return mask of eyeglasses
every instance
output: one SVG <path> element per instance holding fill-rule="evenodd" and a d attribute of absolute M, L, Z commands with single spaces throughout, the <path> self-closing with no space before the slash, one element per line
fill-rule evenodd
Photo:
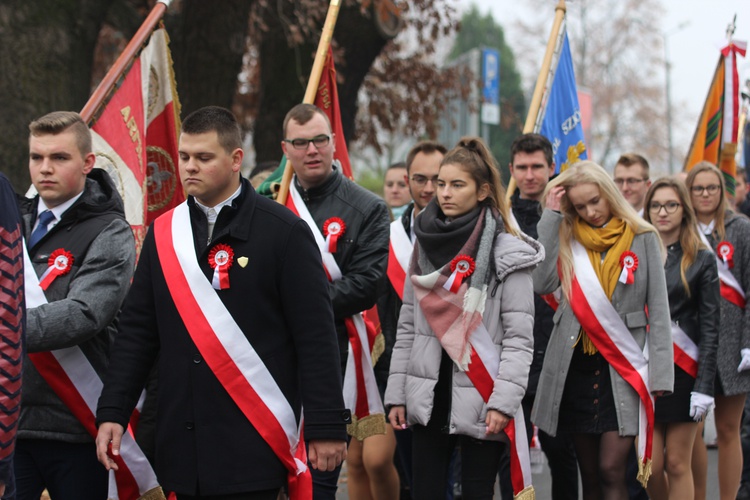
<path fill-rule="evenodd" d="M 714 195 L 719 191 L 721 186 L 717 184 L 714 184 L 706 186 L 699 186 L 695 185 L 691 187 L 692 193 L 696 195 L 702 195 L 704 191 L 707 191 L 709 195 Z"/>
<path fill-rule="evenodd" d="M 429 177 L 429 178 L 423 175 L 418 174 L 414 174 L 410 179 L 419 186 L 426 186 L 427 182 L 431 182 L 435 187 L 437 184 L 438 176 Z"/>
<path fill-rule="evenodd" d="M 656 202 L 652 202 L 649 206 L 649 210 L 651 213 L 658 214 L 663 207 L 667 214 L 672 214 L 676 212 L 676 211 L 681 205 L 680 203 L 672 201 L 665 204 L 661 204 Z"/>
<path fill-rule="evenodd" d="M 622 187 L 623 185 L 634 186 L 646 181 L 648 179 L 640 178 L 617 178 L 613 180 L 618 187 Z"/>
<path fill-rule="evenodd" d="M 310 139 L 299 138 L 291 139 L 284 139 L 284 142 L 291 144 L 294 149 L 300 150 L 304 150 L 308 149 L 310 143 L 313 143 L 317 150 L 330 144 L 331 136 L 327 135 L 319 135 L 315 137 Z"/>

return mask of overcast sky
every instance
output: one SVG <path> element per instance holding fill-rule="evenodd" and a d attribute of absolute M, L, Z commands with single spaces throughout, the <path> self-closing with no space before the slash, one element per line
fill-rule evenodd
<path fill-rule="evenodd" d="M 672 106 L 684 106 L 688 123 L 682 132 L 683 137 L 675 136 L 675 141 L 690 141 L 701 110 L 718 60 L 719 50 L 726 43 L 725 32 L 734 15 L 737 14 L 737 27 L 734 38 L 738 40 L 750 41 L 750 0 L 660 0 L 666 9 L 666 15 L 660 23 L 663 33 L 669 33 L 669 57 L 672 63 Z M 491 12 L 494 18 L 504 27 L 519 15 L 535 15 L 547 17 L 551 28 L 556 0 L 549 0 L 549 12 L 528 12 L 518 7 L 523 3 L 516 0 L 457 0 L 458 9 L 468 8 L 472 3 L 477 5 L 482 13 Z M 741 82 L 750 77 L 750 58 L 739 58 L 738 65 Z M 506 30 L 509 42 L 513 45 L 512 30 Z M 686 22 L 686 26 L 681 29 L 677 27 Z M 664 51 L 661 45 L 654 50 Z"/>

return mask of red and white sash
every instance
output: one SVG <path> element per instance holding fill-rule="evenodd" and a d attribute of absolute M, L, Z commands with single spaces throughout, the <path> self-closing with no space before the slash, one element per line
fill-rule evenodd
<path fill-rule="evenodd" d="M 402 301 L 406 277 L 408 274 L 409 263 L 413 249 L 412 243 L 403 225 L 403 221 L 400 218 L 393 221 L 390 226 L 389 261 L 388 259 L 387 275 L 393 287 Z"/>
<path fill-rule="evenodd" d="M 685 332 L 681 329 L 677 323 L 672 322 L 672 336 L 674 347 L 674 363 L 694 378 L 697 378 L 699 354 L 699 348 Z"/>
<path fill-rule="evenodd" d="M 301 428 L 297 423 L 294 412 L 278 385 L 200 268 L 193 246 L 193 237 L 187 203 L 184 202 L 154 222 L 154 234 L 158 256 L 172 298 L 183 322 L 197 348 L 217 378 L 249 421 L 269 445 L 282 463 L 287 467 L 290 499 L 312 499 L 312 485 Z"/>
<path fill-rule="evenodd" d="M 359 313 L 345 319 L 349 340 L 349 348 L 344 378 L 343 390 L 346 407 L 352 409 L 353 421 L 348 430 L 349 434 L 361 440 L 370 435 L 385 433 L 385 412 L 379 393 L 373 369 L 372 352 L 377 332 L 372 331 L 364 321 L 363 314 Z M 341 279 L 343 275 L 333 255 L 329 251 L 322 233 L 318 227 L 296 188 L 294 180 L 292 180 L 286 206 L 306 222 L 312 231 L 319 248 L 326 273 L 331 282 Z"/>
<path fill-rule="evenodd" d="M 720 280 L 720 293 L 723 298 L 743 309 L 746 307 L 746 298 L 744 290 L 729 269 L 727 265 L 716 253 L 706 237 L 699 227 L 698 232 L 703 242 L 709 250 L 713 252 L 717 262 L 718 273 Z"/>
<path fill-rule="evenodd" d="M 103 382 L 79 347 L 72 347 L 45 352 L 27 353 L 30 359 L 39 373 L 92 437 L 97 437 L 95 416 L 98 399 L 102 391 Z M 118 465 L 119 471 L 110 471 L 109 498 L 114 500 L 157 499 L 165 498 L 152 467 L 130 433 L 126 431 L 122 437 L 120 455 L 112 457 Z M 30 271 L 25 273 L 26 307 L 31 309 L 48 303 L 24 244 L 25 268 Z"/>
<path fill-rule="evenodd" d="M 494 388 L 495 374 L 499 373 L 500 358 L 495 345 L 483 322 L 480 322 L 478 326 L 470 335 L 471 353 L 470 361 L 466 373 L 469 378 L 482 397 L 485 403 L 488 403 Z M 511 478 L 515 499 L 534 498 L 528 443 L 528 438 L 522 409 L 520 405 L 515 414 L 504 429 L 510 444 L 509 448 L 511 457 Z"/>
<path fill-rule="evenodd" d="M 638 449 L 640 459 L 638 479 L 645 485 L 651 472 L 652 442 L 654 418 L 654 404 L 649 385 L 649 371 L 648 360 L 620 316 L 606 296 L 584 247 L 573 239 L 571 243 L 575 275 L 571 285 L 570 305 L 577 319 L 597 349 L 624 380 L 630 384 L 640 397 Z"/>

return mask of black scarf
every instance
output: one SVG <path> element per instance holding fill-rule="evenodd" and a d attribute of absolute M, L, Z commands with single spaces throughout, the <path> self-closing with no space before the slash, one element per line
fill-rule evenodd
<path fill-rule="evenodd" d="M 416 218 L 413 229 L 420 245 L 432 265 L 438 269 L 450 262 L 461 250 L 474 230 L 482 207 L 478 206 L 471 212 L 448 221 L 434 198 Z"/>

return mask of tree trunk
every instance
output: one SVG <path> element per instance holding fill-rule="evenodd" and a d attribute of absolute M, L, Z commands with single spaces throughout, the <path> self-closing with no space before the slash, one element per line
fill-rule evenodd
<path fill-rule="evenodd" d="M 3 118 L 0 122 L 0 168 L 12 181 L 17 192 L 25 192 L 30 183 L 28 172 L 28 122 L 49 112 L 59 110 L 80 110 L 87 101 L 91 90 L 91 73 L 94 49 L 99 31 L 111 0 L 10 0 L 0 5 L 0 89 L 0 108 L 3 112 Z"/>
<path fill-rule="evenodd" d="M 178 90 L 184 116 L 204 106 L 215 105 L 231 108 L 237 85 L 237 77 L 242 65 L 242 58 L 246 48 L 249 12 L 256 0 L 223 0 L 219 2 L 200 0 L 184 0 L 181 11 L 168 15 L 166 22 L 171 41 L 171 47 Z"/>
<path fill-rule="evenodd" d="M 277 15 L 268 15 L 263 18 L 268 29 L 263 35 L 259 51 L 261 65 L 259 110 L 255 121 L 254 140 L 258 162 L 278 160 L 281 156 L 280 142 L 283 137 L 282 122 L 289 109 L 303 100 L 319 39 L 315 38 L 304 44 L 290 48 L 285 35 L 285 27 Z M 363 81 L 376 57 L 380 54 L 387 41 L 377 32 L 371 16 L 362 14 L 359 3 L 341 8 L 333 38 L 344 51 L 344 61 L 335 67 L 339 76 L 338 92 L 345 138 L 349 142 L 354 136 L 358 93 Z M 284 14 L 289 18 L 294 18 L 294 13 L 290 10 Z"/>

